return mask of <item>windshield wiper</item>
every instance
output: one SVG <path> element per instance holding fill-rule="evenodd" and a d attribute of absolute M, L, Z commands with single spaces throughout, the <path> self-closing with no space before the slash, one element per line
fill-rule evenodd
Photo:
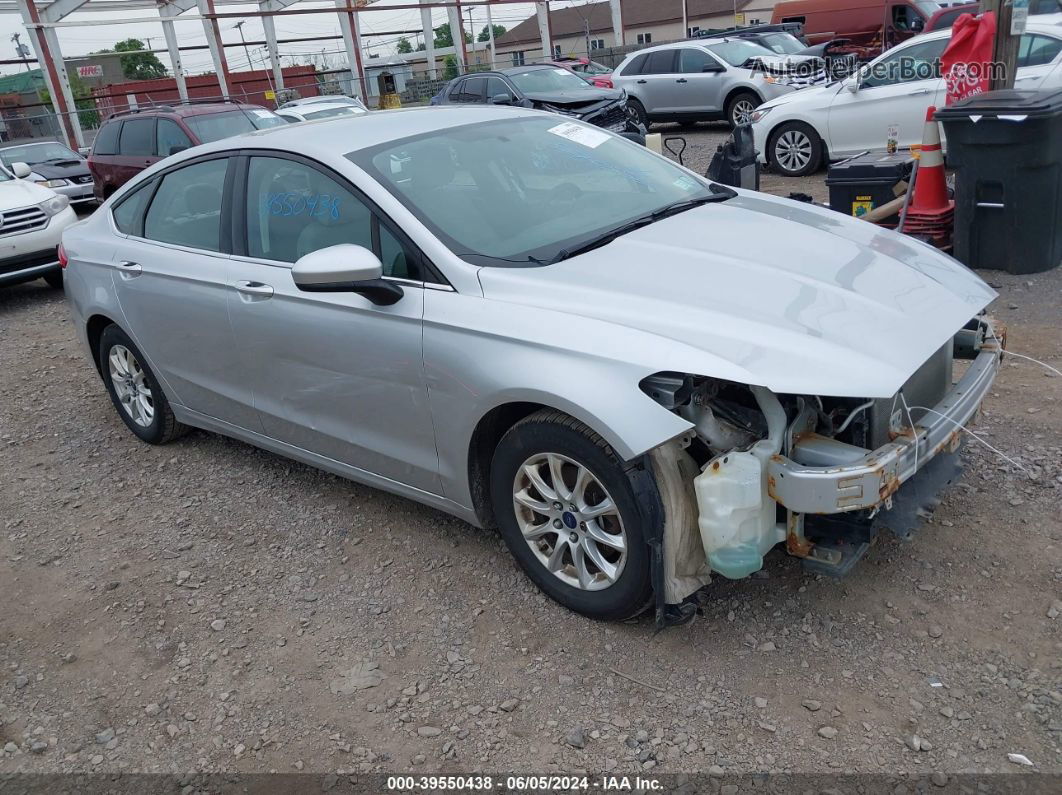
<path fill-rule="evenodd" d="M 710 187 L 713 193 L 692 199 L 683 200 L 667 205 L 648 214 L 634 219 L 571 248 L 562 249 L 550 264 L 556 263 L 606 245 L 621 236 L 658 221 L 704 204 L 724 201 L 737 196 L 736 192 L 725 186 L 712 183 Z"/>

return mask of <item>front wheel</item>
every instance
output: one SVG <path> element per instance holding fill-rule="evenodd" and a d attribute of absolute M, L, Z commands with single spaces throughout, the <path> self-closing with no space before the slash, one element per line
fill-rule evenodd
<path fill-rule="evenodd" d="M 823 143 L 818 134 L 809 126 L 801 122 L 787 122 L 780 125 L 770 136 L 768 147 L 768 157 L 774 169 L 783 176 L 794 177 L 805 176 L 814 172 L 819 168 L 823 157 Z"/>
<path fill-rule="evenodd" d="M 647 131 L 649 127 L 649 122 L 648 115 L 643 104 L 637 98 L 628 98 L 626 105 L 626 111 L 628 120 L 638 125 L 643 129 Z"/>
<path fill-rule="evenodd" d="M 625 466 L 602 438 L 578 421 L 560 412 L 543 410 L 517 423 L 504 435 L 495 452 L 490 474 L 492 503 L 505 542 L 522 569 L 541 590 L 565 607 L 594 619 L 621 620 L 636 616 L 647 608 L 651 601 L 650 558 L 644 535 L 639 504 Z"/>
<path fill-rule="evenodd" d="M 740 124 L 750 123 L 752 113 L 763 101 L 753 92 L 739 92 L 729 99 L 726 108 L 726 118 L 732 128 Z"/>

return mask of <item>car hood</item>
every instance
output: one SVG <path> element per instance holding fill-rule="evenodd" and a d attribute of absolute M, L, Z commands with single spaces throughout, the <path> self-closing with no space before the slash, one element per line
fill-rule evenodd
<path fill-rule="evenodd" d="M 756 109 L 760 110 L 774 108 L 792 103 L 800 103 L 812 106 L 825 107 L 832 101 L 832 97 L 839 89 L 839 84 L 829 84 L 805 88 L 800 91 L 781 95 L 764 103 Z"/>
<path fill-rule="evenodd" d="M 30 166 L 34 173 L 45 179 L 52 179 L 67 178 L 88 175 L 89 169 L 86 161 L 82 160 L 76 162 L 72 160 L 59 163 L 38 163 Z"/>
<path fill-rule="evenodd" d="M 536 103 L 543 103 L 573 109 L 588 109 L 594 106 L 621 99 L 623 92 L 619 90 L 587 87 L 589 89 L 558 92 L 525 93 L 526 98 Z"/>
<path fill-rule="evenodd" d="M 54 191 L 27 180 L 16 179 L 0 182 L 0 211 L 24 207 L 42 202 L 56 195 Z"/>
<path fill-rule="evenodd" d="M 868 398 L 892 396 L 925 361 L 996 296 L 985 283 L 958 262 L 924 244 L 880 227 L 811 205 L 743 191 L 729 201 L 702 206 L 629 233 L 596 250 L 550 266 L 526 268 L 483 268 L 479 276 L 485 298 L 536 307 L 542 314 L 541 323 L 565 322 L 559 313 L 594 319 L 610 325 L 588 342 L 594 355 L 630 362 L 653 371 L 680 371 L 768 387 L 775 392 Z"/>

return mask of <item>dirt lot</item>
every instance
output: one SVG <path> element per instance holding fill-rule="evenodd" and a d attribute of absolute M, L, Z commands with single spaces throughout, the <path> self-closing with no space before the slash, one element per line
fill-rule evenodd
<path fill-rule="evenodd" d="M 650 619 L 611 625 L 593 623 L 548 602 L 519 574 L 499 539 L 439 513 L 202 431 L 164 448 L 142 445 L 123 426 L 76 342 L 63 298 L 37 282 L 0 291 L 0 771 L 559 772 L 842 772 L 934 774 L 934 784 L 957 772 L 1062 771 L 1062 379 L 1025 360 L 1008 358 L 977 431 L 1014 464 L 970 441 L 966 449 L 967 474 L 922 532 L 906 545 L 884 537 L 851 577 L 841 582 L 805 574 L 798 561 L 775 551 L 761 574 L 739 582 L 717 580 L 703 592 L 704 615 L 687 626 L 655 634 Z M 1062 368 L 1062 269 L 1030 277 L 983 273 L 1001 294 L 993 309 L 1010 327 L 1010 348 Z M 700 171 L 721 134 L 712 127 L 683 130 Z M 765 179 L 766 190 L 824 195 L 821 175 L 804 180 Z M 1007 753 L 1024 753 L 1034 768 L 1009 763 Z"/>

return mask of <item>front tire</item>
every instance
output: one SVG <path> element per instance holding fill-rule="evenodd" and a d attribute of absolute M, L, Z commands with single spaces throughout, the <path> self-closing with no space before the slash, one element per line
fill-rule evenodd
<path fill-rule="evenodd" d="M 731 128 L 744 124 L 750 123 L 752 113 L 763 101 L 758 95 L 747 91 L 737 93 L 728 100 L 726 107 L 726 118 Z"/>
<path fill-rule="evenodd" d="M 628 98 L 626 108 L 629 120 L 639 125 L 648 132 L 649 126 L 649 118 L 644 106 L 637 98 Z"/>
<path fill-rule="evenodd" d="M 768 158 L 774 170 L 783 176 L 794 177 L 806 176 L 818 170 L 823 160 L 823 142 L 817 132 L 807 124 L 792 121 L 781 124 L 770 136 L 768 147 Z"/>
<path fill-rule="evenodd" d="M 148 367 L 142 354 L 126 333 L 115 325 L 110 325 L 102 333 L 98 350 L 99 364 L 108 392 L 119 415 L 132 432 L 143 441 L 152 444 L 164 444 L 184 434 L 189 429 L 176 420 L 157 379 Z"/>
<path fill-rule="evenodd" d="M 642 613 L 651 603 L 650 556 L 642 526 L 640 507 L 627 468 L 603 439 L 583 424 L 561 412 L 542 410 L 514 425 L 502 438 L 495 452 L 490 472 L 492 505 L 506 544 L 522 569 L 543 592 L 564 606 L 588 617 L 601 620 L 624 620 Z"/>

